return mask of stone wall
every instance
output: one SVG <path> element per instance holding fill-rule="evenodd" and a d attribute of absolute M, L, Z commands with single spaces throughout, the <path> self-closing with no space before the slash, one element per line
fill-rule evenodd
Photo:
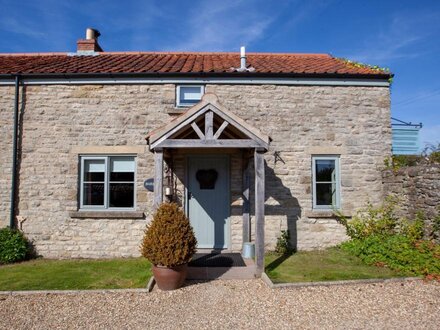
<path fill-rule="evenodd" d="M 148 132 L 169 122 L 175 109 L 175 86 L 171 84 L 152 85 L 55 85 L 27 86 L 23 88 L 21 150 L 18 214 L 26 219 L 22 229 L 34 241 L 39 253 L 47 257 L 102 257 L 139 255 L 138 248 L 144 227 L 151 217 L 152 194 L 141 186 L 145 179 L 154 176 L 153 156 L 147 149 L 145 137 Z M 273 248 L 282 229 L 290 229 L 294 244 L 300 249 L 322 248 L 339 243 L 346 238 L 344 230 L 329 214 L 312 210 L 311 184 L 311 155 L 340 154 L 342 212 L 349 215 L 368 201 L 379 202 L 383 196 L 381 170 L 384 158 L 390 154 L 391 136 L 388 88 L 378 87 L 285 86 L 265 85 L 206 85 L 206 91 L 216 93 L 224 106 L 273 139 L 266 159 L 266 249 Z M 100 147 L 105 154 L 114 147 L 122 153 L 136 150 L 137 171 L 136 176 L 137 210 L 145 213 L 145 219 L 74 218 L 69 215 L 78 209 L 78 156 Z M 1 135 L 0 150 L 0 221 L 6 225 L 9 208 L 13 98 L 13 87 L 2 86 L 0 104 Z M 241 246 L 241 176 L 233 174 L 231 232 L 232 248 L 239 250 Z M 240 170 L 240 154 L 232 151 L 232 169 Z M 185 173 L 183 164 L 179 173 Z"/>
<path fill-rule="evenodd" d="M 418 211 L 423 211 L 426 216 L 426 224 L 428 229 L 431 226 L 433 217 L 440 212 L 440 164 L 428 164 L 402 168 L 396 171 L 389 170 L 383 171 L 383 180 L 385 193 L 398 196 L 399 200 L 400 211 L 402 215 L 409 218 L 413 218 Z"/>
<path fill-rule="evenodd" d="M 272 249 L 281 230 L 289 229 L 295 246 L 301 250 L 307 250 L 332 246 L 346 239 L 345 230 L 329 213 L 312 211 L 311 172 L 311 155 L 330 154 L 340 155 L 341 177 L 341 198 L 342 212 L 349 216 L 355 210 L 364 206 L 366 201 L 379 202 L 383 197 L 380 168 L 386 155 L 390 155 L 391 145 L 391 136 L 388 88 L 370 87 L 333 87 L 299 86 L 244 86 L 208 85 L 206 90 L 216 94 L 222 104 L 246 121 L 272 138 L 269 152 L 265 155 L 266 165 L 266 215 L 265 240 L 267 249 Z"/>
<path fill-rule="evenodd" d="M 13 127 L 14 105 L 14 87 L 1 86 L 0 89 L 0 228 L 9 225 L 10 204 L 11 190 L 11 181 L 12 145 Z"/>

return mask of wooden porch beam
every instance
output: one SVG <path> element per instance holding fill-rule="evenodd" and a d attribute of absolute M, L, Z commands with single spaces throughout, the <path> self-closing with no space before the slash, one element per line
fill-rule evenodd
<path fill-rule="evenodd" d="M 214 147 L 219 148 L 259 148 L 261 147 L 256 141 L 248 139 L 231 139 L 225 140 L 221 139 L 219 140 L 215 140 L 211 138 L 210 140 L 190 139 L 175 139 L 165 140 L 160 143 L 155 147 L 166 148 L 210 148 Z"/>
<path fill-rule="evenodd" d="M 226 121 L 224 121 L 220 127 L 218 129 L 213 138 L 216 139 L 218 139 L 224 130 L 228 125 L 229 123 Z"/>
<path fill-rule="evenodd" d="M 256 276 L 259 278 L 264 271 L 264 237 L 265 215 L 265 173 L 264 154 L 256 149 L 254 153 L 255 171 L 255 235 L 256 269 Z"/>
<path fill-rule="evenodd" d="M 191 125 L 191 126 L 196 133 L 199 137 L 199 138 L 203 140 L 205 139 L 205 135 L 202 132 L 198 126 L 194 121 Z"/>
<path fill-rule="evenodd" d="M 209 140 L 213 139 L 213 119 L 214 113 L 211 111 L 207 111 L 205 115 L 205 136 L 207 140 Z"/>
<path fill-rule="evenodd" d="M 155 149 L 154 152 L 155 175 L 154 178 L 154 199 L 153 210 L 157 209 L 159 205 L 163 202 L 163 150 L 161 149 Z"/>
<path fill-rule="evenodd" d="M 244 166 L 243 173 L 243 197 L 242 195 L 243 201 L 243 243 L 250 242 L 251 238 L 250 209 L 250 199 L 249 201 L 250 195 L 250 163 L 247 158 L 243 157 L 243 162 Z"/>

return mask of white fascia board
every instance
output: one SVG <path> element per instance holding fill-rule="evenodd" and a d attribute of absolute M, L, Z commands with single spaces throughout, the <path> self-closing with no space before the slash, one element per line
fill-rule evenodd
<path fill-rule="evenodd" d="M 344 79 L 330 78 L 235 78 L 223 77 L 201 78 L 191 78 L 187 77 L 177 78 L 141 78 L 137 77 L 131 78 L 68 78 L 31 78 L 25 77 L 20 80 L 22 84 L 29 85 L 73 85 L 96 84 L 209 84 L 266 85 L 302 85 L 325 86 L 356 86 L 379 87 L 389 87 L 390 83 L 386 80 L 380 79 L 362 79 L 348 78 Z M 0 79 L 0 85 L 14 85 L 14 79 Z"/>

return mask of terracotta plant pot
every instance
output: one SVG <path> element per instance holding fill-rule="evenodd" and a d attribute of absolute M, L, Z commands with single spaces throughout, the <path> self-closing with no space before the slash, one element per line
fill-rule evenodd
<path fill-rule="evenodd" d="M 160 289 L 165 291 L 178 289 L 182 286 L 186 278 L 187 274 L 187 270 L 188 264 L 181 265 L 170 268 L 162 266 L 157 266 L 153 265 L 152 269 L 154 277 L 159 288 Z"/>

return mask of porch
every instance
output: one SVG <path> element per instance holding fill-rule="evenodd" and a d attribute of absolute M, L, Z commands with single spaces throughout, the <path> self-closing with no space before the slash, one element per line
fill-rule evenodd
<path fill-rule="evenodd" d="M 250 265 L 254 276 L 259 277 L 264 270 L 264 223 L 265 171 L 264 154 L 269 148 L 270 138 L 245 122 L 222 106 L 214 94 L 205 94 L 201 101 L 169 124 L 149 134 L 148 139 L 150 149 L 154 154 L 155 175 L 154 180 L 154 204 L 155 208 L 165 200 L 180 203 L 185 210 L 195 230 L 200 248 L 231 250 L 237 250 L 237 242 L 255 242 L 255 265 Z M 254 219 L 251 224 L 251 193 L 253 194 Z M 242 232 L 239 240 L 236 236 L 238 232 Z M 255 189 L 251 192 L 251 181 Z M 254 227 L 254 234 L 250 231 Z"/>

